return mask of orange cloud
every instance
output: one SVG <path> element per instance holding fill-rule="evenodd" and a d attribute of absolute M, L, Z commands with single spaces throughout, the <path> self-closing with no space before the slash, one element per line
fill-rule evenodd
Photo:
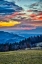
<path fill-rule="evenodd" d="M 32 20 L 41 21 L 42 21 L 42 13 L 38 13 L 40 14 L 35 15 L 37 14 L 31 14 L 30 16 Z"/>
<path fill-rule="evenodd" d="M 42 21 L 42 17 L 39 16 L 38 18 L 37 16 L 31 19 L 38 21 Z"/>
<path fill-rule="evenodd" d="M 11 20 L 7 22 L 3 21 L 0 21 L 0 27 L 10 27 L 20 24 L 21 22 Z"/>
<path fill-rule="evenodd" d="M 35 14 L 31 14 L 30 17 L 35 17 L 37 15 Z"/>

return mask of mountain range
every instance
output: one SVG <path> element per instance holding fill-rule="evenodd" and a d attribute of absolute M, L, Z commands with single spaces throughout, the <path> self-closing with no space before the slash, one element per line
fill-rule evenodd
<path fill-rule="evenodd" d="M 19 42 L 21 40 L 25 39 L 25 37 L 20 36 L 16 34 L 11 33 L 2 31 L 0 31 L 0 43 L 10 43 Z"/>

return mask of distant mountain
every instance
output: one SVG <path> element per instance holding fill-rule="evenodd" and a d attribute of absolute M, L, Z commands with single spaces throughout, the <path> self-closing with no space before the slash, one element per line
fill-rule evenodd
<path fill-rule="evenodd" d="M 25 38 L 16 34 L 6 32 L 2 31 L 0 31 L 0 43 L 10 43 L 19 42 L 21 40 L 25 39 Z"/>

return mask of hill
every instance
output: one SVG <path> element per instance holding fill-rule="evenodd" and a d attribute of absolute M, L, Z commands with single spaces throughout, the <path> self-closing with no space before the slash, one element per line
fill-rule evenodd
<path fill-rule="evenodd" d="M 16 34 L 11 33 L 2 31 L 0 31 L 0 42 L 1 44 L 4 43 L 2 44 L 6 43 L 10 43 L 19 42 L 21 40 L 25 39 L 25 38 Z"/>

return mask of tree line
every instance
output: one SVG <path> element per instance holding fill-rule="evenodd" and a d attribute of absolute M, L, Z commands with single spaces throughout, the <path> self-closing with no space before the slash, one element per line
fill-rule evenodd
<path fill-rule="evenodd" d="M 11 43 L 7 42 L 9 43 L 6 42 L 5 44 L 0 44 L 0 51 L 3 51 L 1 52 L 6 51 L 10 51 L 22 49 L 29 48 L 36 47 L 36 44 L 42 42 L 42 35 L 38 35 L 40 36 L 36 36 L 32 37 L 32 36 L 23 40 L 19 42 Z M 42 45 L 39 46 L 42 47 Z"/>

